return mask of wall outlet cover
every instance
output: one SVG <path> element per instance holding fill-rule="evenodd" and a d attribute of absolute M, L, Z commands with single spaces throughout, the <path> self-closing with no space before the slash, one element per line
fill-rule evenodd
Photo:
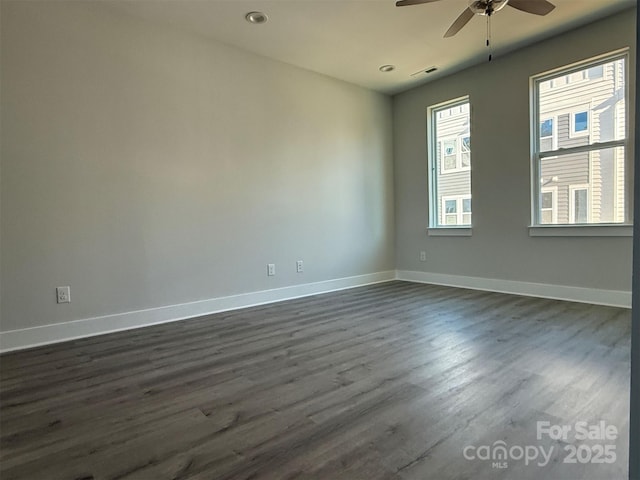
<path fill-rule="evenodd" d="M 57 299 L 57 303 L 70 303 L 70 287 L 68 286 L 65 286 L 61 287 L 57 287 L 56 290 Z"/>

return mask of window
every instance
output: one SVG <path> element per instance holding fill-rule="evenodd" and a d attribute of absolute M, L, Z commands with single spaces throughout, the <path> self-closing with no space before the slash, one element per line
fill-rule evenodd
<path fill-rule="evenodd" d="M 441 173 L 445 174 L 463 170 L 470 168 L 470 139 L 469 135 L 446 139 L 441 141 L 440 150 L 442 156 L 441 169 Z"/>
<path fill-rule="evenodd" d="M 467 97 L 430 107 L 428 115 L 429 130 L 428 134 L 430 185 L 430 228 L 445 228 L 471 226 L 471 146 L 470 123 L 470 106 L 469 101 Z"/>
<path fill-rule="evenodd" d="M 540 138 L 543 139 L 553 137 L 553 120 L 551 117 L 550 119 L 546 119 L 541 121 L 540 126 Z"/>
<path fill-rule="evenodd" d="M 557 223 L 557 187 L 544 188 L 541 188 L 540 200 L 541 224 L 553 224 Z"/>
<path fill-rule="evenodd" d="M 540 145 L 542 151 L 546 151 L 556 149 L 557 147 L 555 140 L 557 138 L 554 132 L 554 127 L 555 123 L 553 117 L 549 118 L 541 119 L 540 126 Z"/>
<path fill-rule="evenodd" d="M 449 226 L 470 225 L 471 221 L 471 198 L 470 194 L 465 196 L 450 196 L 442 197 L 442 213 L 443 217 L 441 221 L 443 225 Z"/>
<path fill-rule="evenodd" d="M 579 186 L 572 186 L 569 188 L 570 194 L 570 222 L 576 224 L 582 224 L 589 223 L 589 189 L 588 185 L 583 185 Z"/>
<path fill-rule="evenodd" d="M 589 61 L 532 78 L 533 113 L 532 124 L 532 181 L 533 225 L 553 225 L 630 223 L 630 216 L 626 206 L 630 185 L 627 164 L 627 133 L 626 54 L 618 54 Z M 556 88 L 570 83 L 572 88 Z"/>
<path fill-rule="evenodd" d="M 471 223 L 471 198 L 472 197 L 468 196 L 462 198 L 462 220 L 461 224 L 466 225 L 470 225 Z"/>
<path fill-rule="evenodd" d="M 442 173 L 445 173 L 457 170 L 458 168 L 458 154 L 457 156 L 458 149 L 457 145 L 458 145 L 457 139 L 449 139 L 441 142 L 442 168 Z"/>
<path fill-rule="evenodd" d="M 573 115 L 573 129 L 574 133 L 586 132 L 588 128 L 588 112 L 581 112 Z"/>
<path fill-rule="evenodd" d="M 541 88 L 544 89 L 565 87 L 574 85 L 579 82 L 595 78 L 602 75 L 599 65 L 590 69 L 583 69 L 572 72 L 568 74 L 560 74 L 541 83 Z"/>
<path fill-rule="evenodd" d="M 570 137 L 573 138 L 581 136 L 589 135 L 589 123 L 590 125 L 589 117 L 590 113 L 588 109 L 589 108 L 585 108 L 570 114 Z"/>
<path fill-rule="evenodd" d="M 470 161 L 471 149 L 470 136 L 468 135 L 461 138 L 461 143 L 460 141 L 461 149 L 460 158 L 461 162 L 460 164 L 462 169 L 470 169 Z"/>

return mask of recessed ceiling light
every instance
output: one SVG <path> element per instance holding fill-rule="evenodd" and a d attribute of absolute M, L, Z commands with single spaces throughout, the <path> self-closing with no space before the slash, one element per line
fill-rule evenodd
<path fill-rule="evenodd" d="M 395 70 L 395 66 L 393 65 L 384 65 L 379 67 L 379 70 L 386 73 Z"/>
<path fill-rule="evenodd" d="M 254 11 L 255 12 L 250 12 L 245 15 L 245 19 L 250 23 L 255 24 L 262 24 L 267 22 L 268 18 L 266 14 L 262 12 Z"/>

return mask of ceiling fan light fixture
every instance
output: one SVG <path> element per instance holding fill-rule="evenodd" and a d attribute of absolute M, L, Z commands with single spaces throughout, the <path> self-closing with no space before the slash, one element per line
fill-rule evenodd
<path fill-rule="evenodd" d="M 253 24 L 262 24 L 267 22 L 268 18 L 266 14 L 262 12 L 254 11 L 246 14 L 245 17 L 246 21 Z"/>
<path fill-rule="evenodd" d="M 469 0 L 469 8 L 474 14 L 483 15 L 490 15 L 500 10 L 506 6 L 509 0 Z"/>

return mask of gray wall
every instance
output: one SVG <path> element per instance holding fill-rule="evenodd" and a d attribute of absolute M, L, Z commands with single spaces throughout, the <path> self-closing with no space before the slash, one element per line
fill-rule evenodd
<path fill-rule="evenodd" d="M 263 58 L 201 38 L 112 13 L 98 2 L 2 2 L 2 61 L 1 310 L 3 331 L 280 287 L 394 269 L 392 129 L 392 99 L 358 87 Z M 72 304 L 56 305 L 54 288 L 70 284 Z M 277 263 L 277 276 L 266 277 L 266 263 Z M 295 260 L 304 259 L 305 273 L 295 274 Z"/>
<path fill-rule="evenodd" d="M 628 67 L 632 89 L 635 84 L 635 11 L 631 10 L 508 55 L 398 95 L 394 97 L 394 132 L 396 235 L 396 261 L 397 269 L 612 290 L 630 291 L 631 275 L 631 238 L 585 238 L 529 237 L 527 228 L 530 220 L 529 76 L 627 46 L 633 46 Z M 427 237 L 429 207 L 427 185 L 426 112 L 428 106 L 459 97 L 469 94 L 471 104 L 473 227 L 473 237 Z M 427 252 L 427 262 L 419 262 L 420 250 Z M 632 95 L 629 119 L 634 116 Z"/>

